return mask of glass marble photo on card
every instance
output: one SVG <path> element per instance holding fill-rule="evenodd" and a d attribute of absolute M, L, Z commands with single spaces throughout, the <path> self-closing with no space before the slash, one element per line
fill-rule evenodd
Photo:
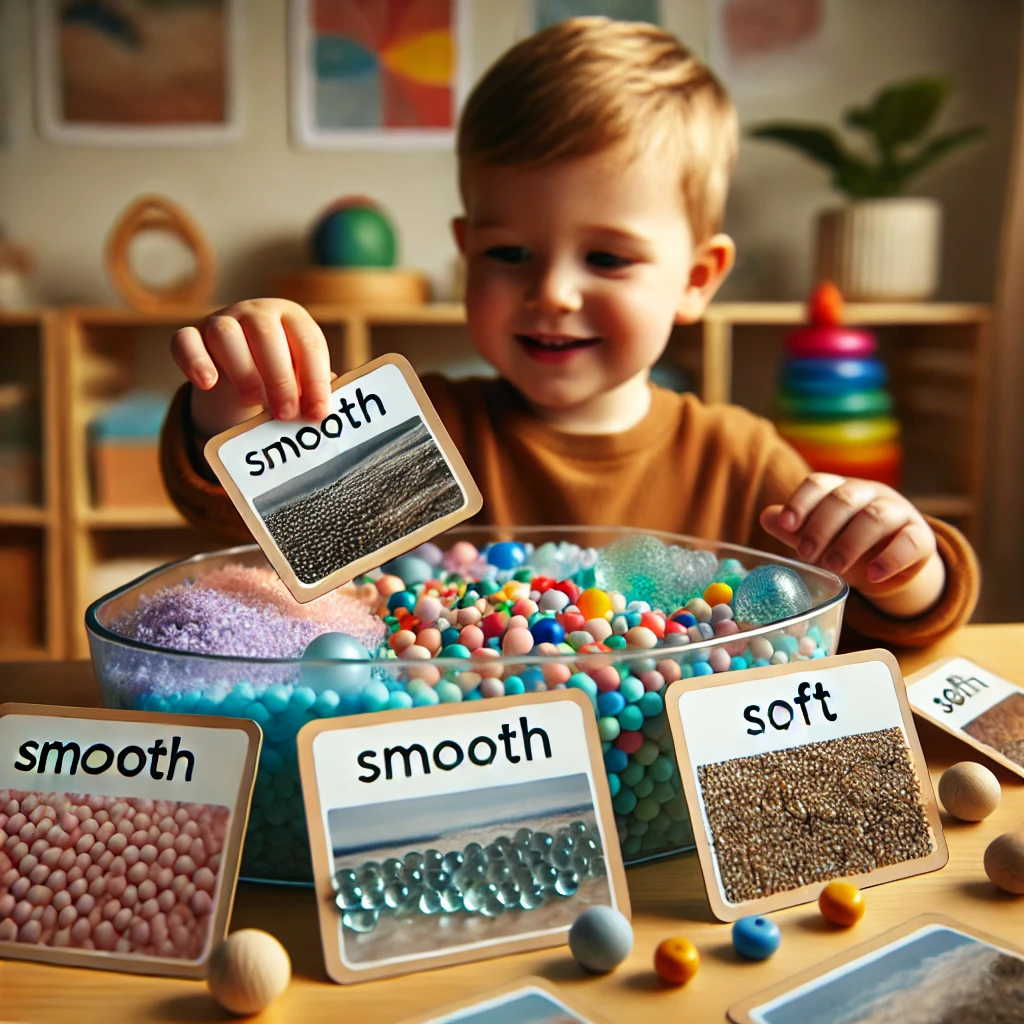
<path fill-rule="evenodd" d="M 207 459 L 268 558 L 298 602 L 306 603 L 476 514 L 482 505 L 481 495 L 409 363 L 402 356 L 388 355 L 372 361 L 333 382 L 329 414 L 321 421 L 277 421 L 265 413 L 212 438 L 205 450 Z"/>

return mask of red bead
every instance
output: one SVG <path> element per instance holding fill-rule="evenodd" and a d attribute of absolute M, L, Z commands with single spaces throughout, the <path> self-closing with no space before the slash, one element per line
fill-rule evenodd
<path fill-rule="evenodd" d="M 670 620 L 665 625 L 665 634 L 684 633 L 687 631 L 680 623 Z"/>
<path fill-rule="evenodd" d="M 494 637 L 502 637 L 509 618 L 505 613 L 499 612 L 494 612 L 483 617 L 479 624 L 486 640 Z"/>
<path fill-rule="evenodd" d="M 533 578 L 530 585 L 532 591 L 543 593 L 555 586 L 556 581 L 548 577 L 539 576 Z"/>
<path fill-rule="evenodd" d="M 583 631 L 586 621 L 583 615 L 579 613 L 569 613 L 563 612 L 556 615 L 556 620 L 564 629 L 567 634 L 576 631 Z"/>
<path fill-rule="evenodd" d="M 563 580 L 554 584 L 554 589 L 566 594 L 569 598 L 571 603 L 575 604 L 582 593 L 582 589 L 570 580 Z"/>
<path fill-rule="evenodd" d="M 641 614 L 641 625 L 646 627 L 652 631 L 660 639 L 664 639 L 666 628 L 665 620 L 658 614 L 654 612 L 645 612 Z"/>
<path fill-rule="evenodd" d="M 622 731 L 614 742 L 617 747 L 629 755 L 637 752 L 643 744 L 644 738 L 642 732 L 636 731 Z"/>
<path fill-rule="evenodd" d="M 599 642 L 588 644 L 586 644 L 581 647 L 577 653 L 582 654 L 610 653 L 612 649 L 604 644 Z"/>

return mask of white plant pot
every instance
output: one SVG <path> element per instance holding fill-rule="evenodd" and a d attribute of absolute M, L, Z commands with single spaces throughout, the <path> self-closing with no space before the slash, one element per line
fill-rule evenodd
<path fill-rule="evenodd" d="M 935 294 L 939 281 L 942 212 L 938 201 L 926 198 L 893 198 L 857 201 L 820 214 L 817 228 L 817 280 L 830 279 L 848 301 L 917 301 L 929 299 Z"/>

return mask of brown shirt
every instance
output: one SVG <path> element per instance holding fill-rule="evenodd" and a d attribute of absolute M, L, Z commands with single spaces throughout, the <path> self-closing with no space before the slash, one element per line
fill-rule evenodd
<path fill-rule="evenodd" d="M 652 405 L 646 417 L 634 427 L 618 434 L 589 436 L 554 431 L 530 412 L 516 391 L 504 381 L 479 379 L 454 381 L 429 374 L 422 382 L 484 496 L 484 508 L 475 521 L 495 525 L 619 525 L 725 541 L 790 556 L 794 553 L 764 531 L 757 518 L 764 507 L 785 502 L 809 472 L 805 461 L 779 436 L 770 422 L 732 405 L 704 405 L 697 397 L 652 387 Z M 844 647 L 851 646 L 847 631 L 887 644 L 923 647 L 968 621 L 977 601 L 980 570 L 967 540 L 949 524 L 929 519 L 947 568 L 947 587 L 936 607 L 911 620 L 885 616 L 855 592 L 850 595 L 845 616 Z M 252 538 L 221 486 L 211 478 L 190 425 L 187 384 L 177 393 L 163 430 L 161 458 L 165 482 L 173 501 L 192 524 L 221 542 L 239 543 Z"/>

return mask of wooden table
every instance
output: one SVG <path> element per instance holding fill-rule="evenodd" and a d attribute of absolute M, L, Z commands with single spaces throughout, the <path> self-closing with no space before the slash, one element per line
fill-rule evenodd
<path fill-rule="evenodd" d="M 990 764 L 1004 786 L 1002 804 L 988 820 L 969 826 L 942 816 L 951 857 L 944 870 L 866 890 L 867 916 L 851 931 L 837 931 L 822 920 L 814 904 L 774 914 L 782 930 L 782 949 L 773 959 L 760 963 L 739 962 L 732 950 L 729 927 L 710 917 L 695 854 L 628 869 L 636 941 L 632 956 L 615 974 L 599 977 L 584 974 L 564 947 L 346 987 L 331 984 L 324 973 L 312 890 L 242 884 L 237 895 L 231 928 L 261 927 L 277 935 L 293 957 L 294 979 L 287 993 L 254 1021 L 301 1022 L 342 1019 L 393 1022 L 485 993 L 529 975 L 539 975 L 564 988 L 581 1007 L 593 1009 L 609 1021 L 718 1021 L 733 1002 L 919 914 L 939 910 L 1015 943 L 1021 936 L 1021 900 L 998 892 L 988 881 L 982 867 L 983 850 L 994 836 L 1020 824 L 1024 814 L 1024 783 L 1000 767 Z M 200 983 L 2 961 L 0 965 L 0 1020 L 33 1022 L 208 1021 L 226 1019 Z M 1024 682 L 1024 625 L 969 626 L 932 649 L 899 655 L 906 675 L 942 656 L 963 655 L 1008 678 Z M 0 699 L 82 705 L 99 703 L 87 662 L 5 665 L 0 676 Z M 701 949 L 702 969 L 684 989 L 664 988 L 650 965 L 657 942 L 672 935 L 686 935 Z M 983 758 L 934 727 L 918 723 L 934 784 L 945 767 L 959 760 Z"/>

